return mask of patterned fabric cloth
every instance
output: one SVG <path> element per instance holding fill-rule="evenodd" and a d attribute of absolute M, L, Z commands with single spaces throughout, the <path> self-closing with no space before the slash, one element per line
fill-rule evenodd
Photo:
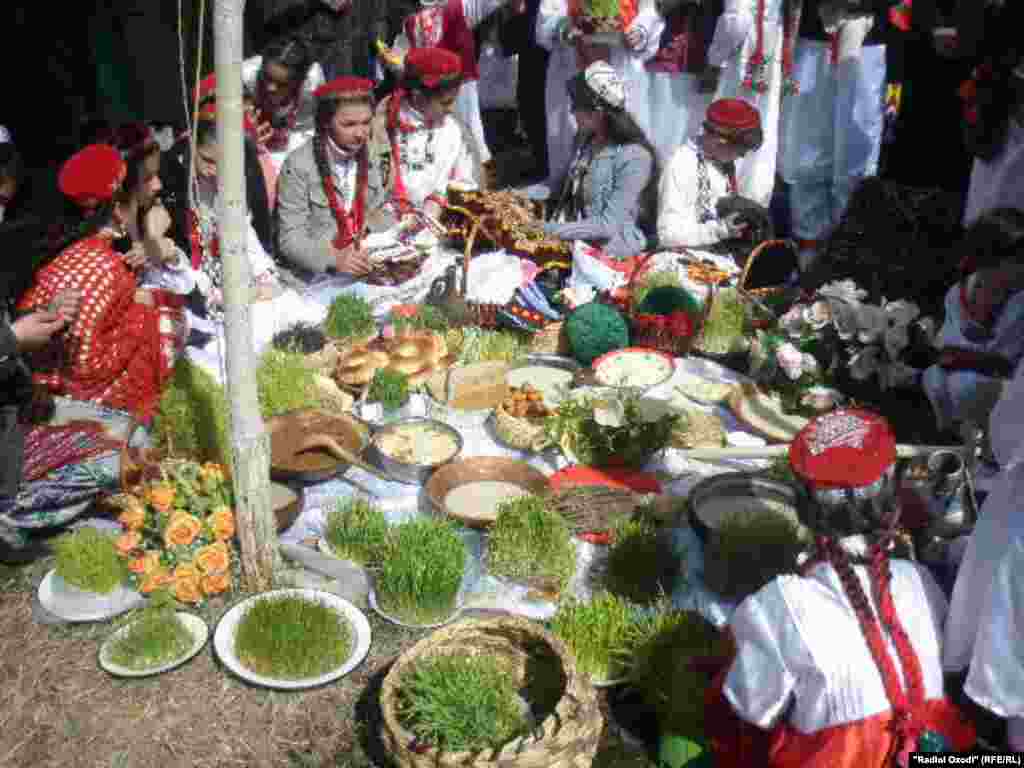
<path fill-rule="evenodd" d="M 110 236 L 101 234 L 74 243 L 37 273 L 34 284 L 22 299 L 20 307 L 46 306 L 62 290 L 75 289 L 82 293 L 83 299 L 80 313 L 68 330 L 31 359 L 36 380 L 55 394 L 66 394 L 76 399 L 92 401 L 130 412 L 142 419 L 150 418 L 184 342 L 184 319 L 179 298 L 153 291 L 156 306 L 151 307 L 135 302 L 137 281 L 120 256 L 112 249 Z"/>
<path fill-rule="evenodd" d="M 25 436 L 23 480 L 27 482 L 38 480 L 50 472 L 68 464 L 77 463 L 93 457 L 120 450 L 122 442 L 106 435 L 102 425 L 96 422 L 80 422 L 80 423 L 56 426 L 38 425 L 29 430 Z"/>

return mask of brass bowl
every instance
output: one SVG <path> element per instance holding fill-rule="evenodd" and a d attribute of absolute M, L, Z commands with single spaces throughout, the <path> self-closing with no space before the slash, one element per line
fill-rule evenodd
<path fill-rule="evenodd" d="M 444 504 L 448 494 L 456 488 L 472 482 L 485 481 L 506 482 L 520 487 L 531 494 L 544 495 L 548 488 L 548 479 L 542 472 L 523 461 L 500 457 L 472 457 L 454 461 L 440 468 L 432 475 L 426 486 L 427 495 L 435 510 L 470 527 L 479 528 L 493 524 L 496 518 L 496 510 L 481 509 L 476 516 L 456 516 Z"/>

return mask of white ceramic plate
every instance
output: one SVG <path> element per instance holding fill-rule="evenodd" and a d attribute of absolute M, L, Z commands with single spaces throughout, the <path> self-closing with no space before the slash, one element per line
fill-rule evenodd
<path fill-rule="evenodd" d="M 283 690 L 299 690 L 320 686 L 342 678 L 356 668 L 367 655 L 371 641 L 371 630 L 366 616 L 357 608 L 345 599 L 324 591 L 297 588 L 274 590 L 251 597 L 234 606 L 221 618 L 214 635 L 214 645 L 218 658 L 236 675 L 246 681 L 262 687 Z M 348 622 L 352 647 L 348 659 L 339 667 L 318 677 L 293 680 L 271 678 L 256 674 L 244 666 L 233 651 L 238 624 L 248 611 L 259 601 L 271 598 L 288 596 L 300 597 L 316 601 L 336 611 L 340 618 Z"/>
<path fill-rule="evenodd" d="M 369 593 L 369 602 L 371 609 L 381 617 L 390 623 L 406 628 L 419 629 L 433 629 L 443 627 L 457 619 L 463 610 L 465 605 L 465 596 L 461 591 L 456 599 L 456 606 L 455 610 L 449 618 L 442 622 L 428 625 L 414 625 L 405 623 L 396 618 L 385 613 L 380 607 L 377 601 L 375 590 L 371 589 Z"/>
<path fill-rule="evenodd" d="M 39 585 L 38 596 L 41 606 L 50 613 L 67 622 L 91 622 L 108 620 L 144 604 L 145 598 L 140 594 L 121 585 L 108 595 L 85 592 L 66 584 L 62 578 L 57 575 L 55 570 L 50 570 Z"/>
<path fill-rule="evenodd" d="M 192 635 L 193 641 L 189 649 L 179 658 L 157 666 L 140 670 L 118 665 L 110 659 L 114 644 L 130 630 L 134 623 L 121 628 L 111 635 L 101 646 L 98 657 L 101 668 L 115 677 L 136 678 L 151 676 L 172 670 L 191 660 L 203 649 L 209 636 L 209 627 L 203 619 L 193 614 L 178 611 L 176 615 Z"/>

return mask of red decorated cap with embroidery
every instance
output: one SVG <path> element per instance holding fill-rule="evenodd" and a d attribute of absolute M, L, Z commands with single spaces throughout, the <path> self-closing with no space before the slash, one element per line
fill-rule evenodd
<path fill-rule="evenodd" d="M 731 141 L 754 149 L 761 144 L 763 137 L 760 114 L 756 108 L 741 99 L 722 99 L 714 102 L 708 107 L 705 117 L 705 128 L 711 132 Z"/>
<path fill-rule="evenodd" d="M 62 193 L 82 208 L 91 209 L 111 200 L 125 178 L 127 165 L 118 150 L 108 144 L 93 144 L 85 147 L 65 162 L 58 175 L 58 186 Z"/>
<path fill-rule="evenodd" d="M 459 83 L 462 73 L 461 58 L 456 54 L 443 48 L 414 48 L 405 56 L 404 67 L 406 83 L 409 87 L 421 87 L 429 90 L 447 87 Z"/>
<path fill-rule="evenodd" d="M 374 84 L 370 79 L 351 76 L 342 76 L 329 81 L 314 91 L 314 98 L 367 96 L 373 92 Z"/>
<path fill-rule="evenodd" d="M 792 469 L 802 479 L 816 488 L 855 488 L 869 485 L 880 479 L 894 463 L 897 457 L 895 437 L 887 421 L 875 413 L 858 409 L 840 409 L 815 418 L 794 438 L 789 451 L 789 458 Z"/>

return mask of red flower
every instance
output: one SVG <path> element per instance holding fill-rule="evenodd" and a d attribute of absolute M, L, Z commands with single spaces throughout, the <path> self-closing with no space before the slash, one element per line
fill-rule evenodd
<path fill-rule="evenodd" d="M 391 314 L 395 317 L 410 318 L 415 316 L 418 312 L 418 305 L 412 304 L 397 304 L 391 310 Z"/>

